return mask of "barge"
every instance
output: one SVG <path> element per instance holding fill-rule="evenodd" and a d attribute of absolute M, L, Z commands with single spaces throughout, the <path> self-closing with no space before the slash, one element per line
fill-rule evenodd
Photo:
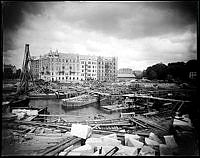
<path fill-rule="evenodd" d="M 76 97 L 66 99 L 62 99 L 62 106 L 66 107 L 68 109 L 72 109 L 86 106 L 87 105 L 91 105 L 89 104 L 95 103 L 97 102 L 97 98 L 96 97 L 84 94 L 85 95 L 81 95 Z"/>

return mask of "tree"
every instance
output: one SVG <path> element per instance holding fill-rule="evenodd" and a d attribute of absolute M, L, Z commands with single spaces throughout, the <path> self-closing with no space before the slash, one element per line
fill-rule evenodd
<path fill-rule="evenodd" d="M 191 60 L 186 63 L 182 62 L 169 63 L 167 66 L 165 64 L 159 63 L 149 67 L 145 70 L 143 72 L 143 76 L 146 77 L 151 80 L 154 79 L 164 80 L 166 79 L 169 81 L 179 81 L 184 82 L 189 81 L 189 72 L 197 72 L 198 65 L 197 60 Z"/>
<path fill-rule="evenodd" d="M 157 79 L 162 80 L 166 79 L 167 75 L 166 77 L 166 72 L 167 66 L 165 64 L 161 63 L 157 64 L 147 68 L 146 73 L 146 77 L 151 80 L 153 79 Z"/>
<path fill-rule="evenodd" d="M 157 73 L 151 68 L 149 69 L 147 69 L 147 78 L 151 80 L 156 79 L 157 79 Z"/>
<path fill-rule="evenodd" d="M 174 79 L 182 81 L 187 79 L 188 75 L 188 73 L 184 62 L 178 62 L 174 63 L 170 63 L 168 64 L 167 73 L 168 74 L 172 75 Z"/>

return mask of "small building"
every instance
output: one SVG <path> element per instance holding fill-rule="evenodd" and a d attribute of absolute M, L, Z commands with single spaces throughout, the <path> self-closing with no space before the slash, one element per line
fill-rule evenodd
<path fill-rule="evenodd" d="M 132 69 L 128 68 L 121 68 L 123 69 L 119 69 L 118 72 L 118 77 L 117 77 L 119 81 L 130 81 L 134 79 L 135 79 L 135 75 L 133 73 Z"/>
<path fill-rule="evenodd" d="M 197 77 L 197 72 L 189 72 L 189 78 L 192 79 L 196 79 Z"/>
<path fill-rule="evenodd" d="M 3 72 L 6 72 L 9 68 L 12 72 L 13 73 L 15 74 L 17 70 L 16 67 L 17 66 L 11 65 L 12 64 L 6 65 L 4 63 L 3 68 Z"/>

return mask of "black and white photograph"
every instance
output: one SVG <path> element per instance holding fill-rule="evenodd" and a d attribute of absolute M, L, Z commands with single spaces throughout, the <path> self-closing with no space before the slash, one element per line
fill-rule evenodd
<path fill-rule="evenodd" d="M 2 17 L 1 26 L 2 56 L 2 89 L 1 156 L 199 156 L 199 120 L 200 112 L 197 93 L 198 81 L 197 73 L 198 69 L 197 51 L 199 31 L 199 1 L 194 1 L 1 1 Z"/>

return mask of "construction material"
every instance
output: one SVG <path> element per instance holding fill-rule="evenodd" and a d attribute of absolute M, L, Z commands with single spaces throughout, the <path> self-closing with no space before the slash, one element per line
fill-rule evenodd
<path fill-rule="evenodd" d="M 171 148 L 177 148 L 178 146 L 175 140 L 173 135 L 167 135 L 169 136 L 164 136 L 165 141 L 167 146 Z"/>
<path fill-rule="evenodd" d="M 145 144 L 131 137 L 127 137 L 129 138 L 126 138 L 126 144 L 124 144 L 130 147 L 132 147 L 143 148 L 141 147 Z"/>
<path fill-rule="evenodd" d="M 64 145 L 60 146 L 55 150 L 52 151 L 45 155 L 48 156 L 52 156 L 56 155 L 60 152 L 72 145 L 76 144 L 76 143 L 81 141 L 81 139 L 80 138 L 76 138 L 72 140 Z"/>
<path fill-rule="evenodd" d="M 150 146 L 159 146 L 159 143 L 156 141 L 152 140 L 148 138 L 145 138 L 145 143 Z"/>
<path fill-rule="evenodd" d="M 82 156 L 86 155 L 90 155 L 94 153 L 94 148 L 91 146 L 87 144 L 76 148 L 69 152 L 68 156 L 78 155 L 82 155 Z"/>
<path fill-rule="evenodd" d="M 139 140 L 141 137 L 140 136 L 136 134 L 137 135 L 129 134 L 124 134 L 125 141 L 125 145 L 128 145 L 128 140 L 130 139 L 134 139 L 139 141 Z"/>
<path fill-rule="evenodd" d="M 48 155 L 46 154 L 50 155 L 54 155 L 59 152 L 72 145 L 77 142 L 81 140 L 81 138 L 71 137 L 68 138 L 64 141 L 55 146 L 52 147 L 39 154 L 41 156 Z M 69 143 L 66 145 L 64 144 Z"/>
<path fill-rule="evenodd" d="M 145 125 L 140 123 L 136 120 L 135 119 L 135 118 L 131 119 L 128 119 L 132 122 L 133 122 L 138 125 L 144 128 L 149 128 Z"/>
<path fill-rule="evenodd" d="M 173 154 L 172 149 L 171 151 L 171 147 L 170 149 L 166 144 L 160 144 L 159 146 L 160 156 L 172 156 Z"/>
<path fill-rule="evenodd" d="M 139 156 L 155 156 L 155 150 L 148 146 L 144 145 L 140 151 Z"/>
<path fill-rule="evenodd" d="M 119 150 L 112 156 L 137 156 L 138 154 L 138 148 L 134 147 L 125 146 L 121 145 L 120 147 L 119 145 Z"/>
<path fill-rule="evenodd" d="M 158 137 L 158 136 L 151 132 L 149 135 L 149 139 L 153 140 L 159 143 L 160 145 L 162 142 Z"/>
<path fill-rule="evenodd" d="M 110 138 L 118 140 L 117 139 L 117 134 L 115 133 L 111 134 L 105 136 L 100 137 L 102 138 Z"/>
<path fill-rule="evenodd" d="M 92 134 L 92 128 L 91 127 L 87 125 L 77 124 L 72 124 L 71 131 L 71 135 L 76 136 L 81 138 L 86 139 Z"/>
<path fill-rule="evenodd" d="M 157 97 L 149 96 L 142 95 L 144 96 L 132 94 L 126 94 L 124 95 L 122 96 L 124 97 L 139 98 L 147 99 L 151 99 L 160 101 L 164 101 L 179 102 L 192 102 L 190 101 L 186 100 L 182 100 L 170 99 Z"/>
<path fill-rule="evenodd" d="M 110 151 L 105 154 L 105 156 L 111 156 L 115 154 L 119 149 L 118 147 L 114 147 L 114 148 L 110 150 Z"/>
<path fill-rule="evenodd" d="M 151 122 L 147 119 L 143 118 L 135 117 L 133 119 L 137 120 L 135 121 L 140 121 L 144 124 L 146 124 L 151 127 L 156 128 L 165 132 L 169 130 L 157 124 L 152 122 L 151 120 Z"/>
<path fill-rule="evenodd" d="M 72 145 L 64 149 L 64 151 L 60 152 L 58 156 L 66 156 L 72 149 L 73 151 L 73 147 L 75 146 Z"/>

